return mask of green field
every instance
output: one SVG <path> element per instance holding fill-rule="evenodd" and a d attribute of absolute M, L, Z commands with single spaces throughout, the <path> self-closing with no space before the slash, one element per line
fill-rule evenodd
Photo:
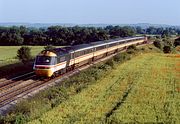
<path fill-rule="evenodd" d="M 29 123 L 34 124 L 48 124 L 71 123 L 131 123 L 131 122 L 135 123 L 142 122 L 140 123 L 152 122 L 156 123 L 160 122 L 165 123 L 180 123 L 180 60 L 180 55 L 173 55 L 150 53 L 140 55 L 127 62 L 117 66 L 106 77 L 101 79 L 84 89 L 78 94 L 72 96 L 67 100 L 48 112 L 42 115 L 40 118 Z"/>
<path fill-rule="evenodd" d="M 0 54 L 1 52 L 0 59 L 0 66 L 6 64 L 10 64 L 18 61 L 18 59 L 16 59 L 17 51 L 21 46 L 0 46 Z M 44 46 L 28 46 L 31 48 L 31 52 L 33 56 L 37 55 L 42 49 L 43 51 Z"/>

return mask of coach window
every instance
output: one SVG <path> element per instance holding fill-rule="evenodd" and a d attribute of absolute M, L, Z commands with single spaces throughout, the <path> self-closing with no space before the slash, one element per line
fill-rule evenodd
<path fill-rule="evenodd" d="M 103 46 L 100 46 L 95 49 L 98 50 L 96 51 L 101 50 L 105 48 L 104 44 Z"/>
<path fill-rule="evenodd" d="M 115 43 L 111 43 L 113 44 L 109 44 L 109 47 L 112 47 L 116 45 Z"/>
<path fill-rule="evenodd" d="M 71 59 L 75 58 L 74 57 L 74 53 L 71 53 Z"/>
<path fill-rule="evenodd" d="M 79 52 L 76 52 L 75 55 L 75 57 L 79 57 Z"/>
<path fill-rule="evenodd" d="M 85 54 L 85 50 L 84 50 L 80 52 L 80 56 L 84 55 Z"/>
<path fill-rule="evenodd" d="M 88 49 L 84 50 L 84 55 L 87 54 L 88 54 Z"/>

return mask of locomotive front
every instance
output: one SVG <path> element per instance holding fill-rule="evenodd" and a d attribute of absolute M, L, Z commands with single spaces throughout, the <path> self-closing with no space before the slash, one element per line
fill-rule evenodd
<path fill-rule="evenodd" d="M 33 68 L 35 72 L 35 73 L 37 76 L 46 77 L 50 77 L 54 74 L 54 70 L 55 66 L 57 63 L 57 55 L 53 52 L 45 50 L 43 51 L 36 57 L 35 62 Z"/>

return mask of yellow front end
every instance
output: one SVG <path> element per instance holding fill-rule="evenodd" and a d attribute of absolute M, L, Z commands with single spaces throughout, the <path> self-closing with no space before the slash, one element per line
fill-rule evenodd
<path fill-rule="evenodd" d="M 35 69 L 35 73 L 37 76 L 46 77 L 52 77 L 53 73 L 54 72 L 50 69 Z"/>
<path fill-rule="evenodd" d="M 52 77 L 52 76 L 54 72 L 54 70 L 53 65 L 44 65 L 43 63 L 39 63 L 34 65 L 34 70 L 36 75 L 42 77 Z M 54 53 L 50 51 L 42 51 L 38 56 L 38 57 L 55 57 L 58 56 Z M 50 63 L 51 59 L 49 58 L 48 60 Z"/>

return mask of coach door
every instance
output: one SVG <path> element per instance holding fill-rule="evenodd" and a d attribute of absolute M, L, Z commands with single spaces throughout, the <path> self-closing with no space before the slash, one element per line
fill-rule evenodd
<path fill-rule="evenodd" d="M 70 58 L 71 58 L 69 53 L 68 55 L 67 53 L 66 58 L 66 69 L 70 64 Z"/>

